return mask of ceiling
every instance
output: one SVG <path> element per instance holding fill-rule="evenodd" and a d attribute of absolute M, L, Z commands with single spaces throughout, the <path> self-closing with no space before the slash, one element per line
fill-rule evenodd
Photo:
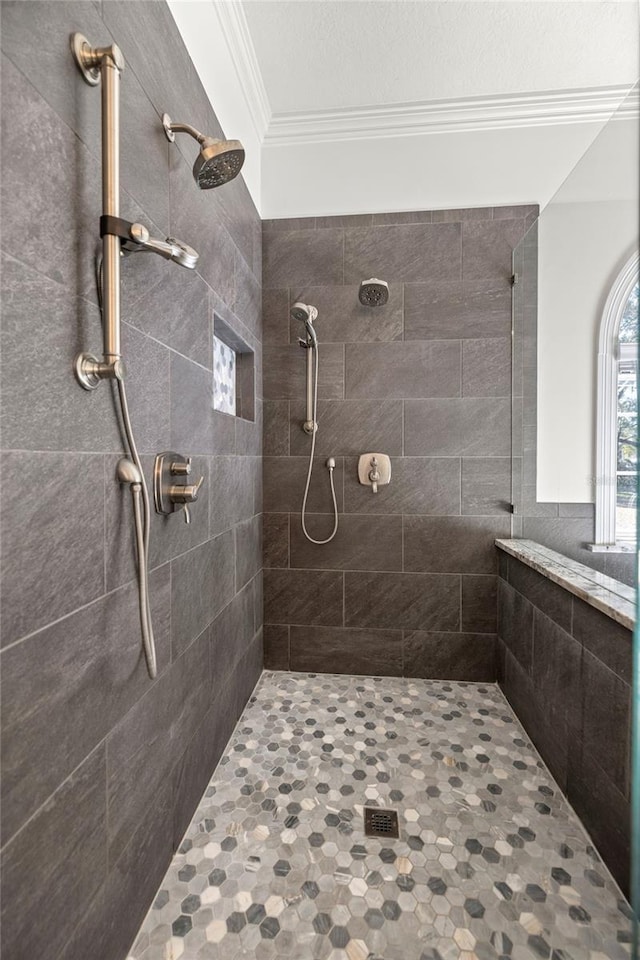
<path fill-rule="evenodd" d="M 314 216 L 431 208 L 547 202 L 638 78 L 638 2 L 491 0 L 251 0 L 169 0 L 172 12 L 220 121 L 229 136 L 241 136 L 248 152 L 244 176 L 263 217 Z"/>
<path fill-rule="evenodd" d="M 327 0 L 247 0 L 242 4 L 272 113 L 305 112 L 338 108 L 578 88 L 632 82 L 637 79 L 638 57 L 634 44 L 627 42 L 637 24 L 637 3 L 465 2 L 398 2 Z"/>

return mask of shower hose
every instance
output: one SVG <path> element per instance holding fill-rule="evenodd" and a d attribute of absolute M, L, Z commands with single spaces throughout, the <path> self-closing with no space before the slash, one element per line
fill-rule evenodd
<path fill-rule="evenodd" d="M 308 541 L 317 545 L 324 545 L 333 540 L 337 532 L 339 523 L 338 512 L 334 481 L 334 475 L 335 463 L 332 457 L 327 460 L 327 466 L 329 470 L 334 513 L 334 526 L 330 536 L 323 540 L 314 539 L 309 533 L 306 527 L 306 515 L 307 503 L 313 469 L 316 442 L 319 358 L 318 344 L 306 347 L 314 350 L 314 373 L 312 417 L 313 427 L 312 437 L 308 469 L 301 511 L 301 524 L 303 532 Z"/>
<path fill-rule="evenodd" d="M 148 490 L 132 427 L 124 380 L 116 379 L 119 403 L 127 442 L 131 458 L 140 475 L 140 483 L 135 482 L 131 484 L 134 516 L 139 594 L 139 612 L 143 645 L 149 675 L 153 680 L 157 674 L 157 662 L 150 607 L 148 583 L 148 565 L 151 515 Z M 102 294 L 102 258 L 97 263 L 96 277 L 99 305 L 101 312 L 103 299 Z"/>
<path fill-rule="evenodd" d="M 141 479 L 141 484 L 131 484 L 132 490 L 136 541 L 137 564 L 139 588 L 139 607 L 141 628 L 144 650 L 149 674 L 152 679 L 157 676 L 157 666 L 155 646 L 151 617 L 148 583 L 148 565 L 150 530 L 150 507 L 148 491 L 132 428 L 124 381 L 117 379 L 118 394 L 127 441 L 132 459 L 139 471 Z"/>

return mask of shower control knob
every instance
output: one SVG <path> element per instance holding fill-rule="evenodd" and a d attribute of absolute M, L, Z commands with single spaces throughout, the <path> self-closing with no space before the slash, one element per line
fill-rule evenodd
<path fill-rule="evenodd" d="M 169 490 L 169 497 L 173 503 L 185 504 L 194 502 L 198 499 L 198 494 L 204 480 L 202 475 L 196 484 L 172 485 Z"/>
<path fill-rule="evenodd" d="M 192 458 L 188 457 L 185 461 L 180 461 L 172 462 L 170 468 L 171 474 L 175 476 L 186 476 L 191 474 L 192 464 Z"/>
<path fill-rule="evenodd" d="M 204 482 L 204 476 L 200 476 L 196 482 L 188 482 L 192 475 L 192 458 L 183 456 L 179 453 L 174 451 L 167 451 L 157 455 L 154 466 L 154 497 L 156 512 L 163 515 L 168 516 L 183 509 L 185 522 L 190 523 L 191 517 L 188 509 L 188 505 L 197 501 L 200 490 Z"/>

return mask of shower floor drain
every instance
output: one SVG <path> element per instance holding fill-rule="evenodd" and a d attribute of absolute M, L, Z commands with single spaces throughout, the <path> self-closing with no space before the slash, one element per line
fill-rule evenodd
<path fill-rule="evenodd" d="M 394 810 L 366 807 L 364 808 L 365 830 L 365 836 L 380 837 L 399 838 L 399 828 L 398 813 Z"/>

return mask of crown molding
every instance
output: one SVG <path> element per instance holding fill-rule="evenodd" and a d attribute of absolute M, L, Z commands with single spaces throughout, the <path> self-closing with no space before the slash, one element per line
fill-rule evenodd
<path fill-rule="evenodd" d="M 242 4 L 236 0 L 226 0 L 226 2 L 214 2 L 213 4 L 224 39 L 230 54 L 259 140 L 263 143 L 272 117 L 272 113 L 252 39 Z"/>
<path fill-rule="evenodd" d="M 606 121 L 623 105 L 621 115 L 630 116 L 638 112 L 638 86 L 604 86 L 594 88 L 572 89 L 470 98 L 398 103 L 385 105 L 273 114 L 264 134 L 264 145 L 280 145 L 396 137 L 424 134 L 447 133 L 544 126 Z"/>

